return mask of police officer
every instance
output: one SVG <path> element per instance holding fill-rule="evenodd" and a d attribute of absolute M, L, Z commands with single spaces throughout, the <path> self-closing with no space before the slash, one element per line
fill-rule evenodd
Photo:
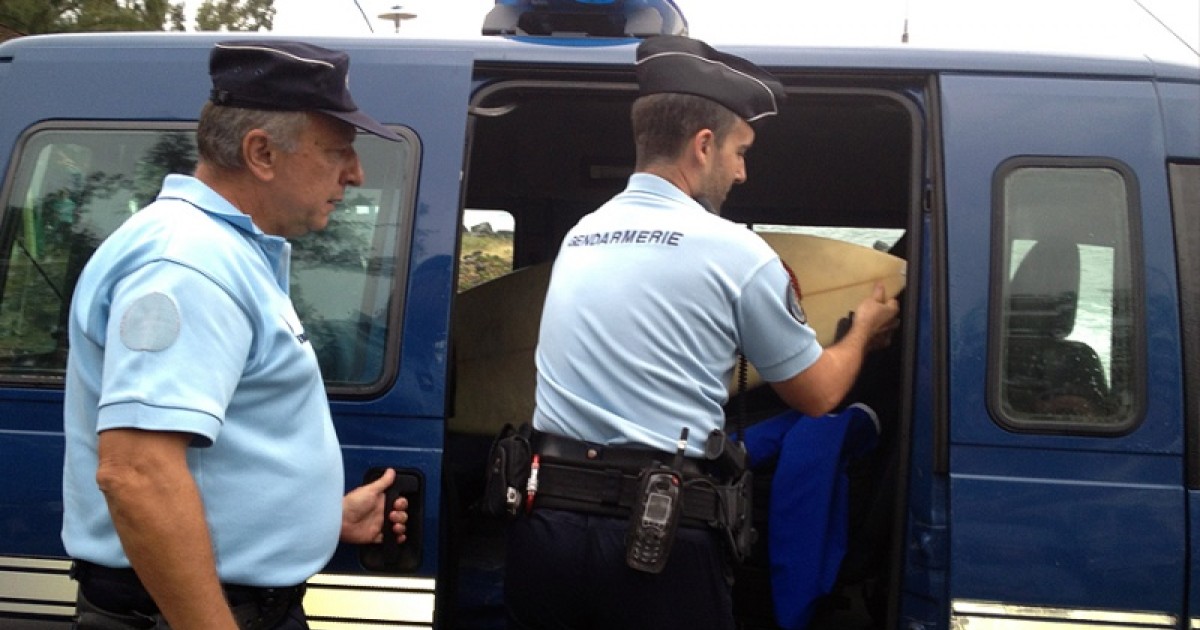
<path fill-rule="evenodd" d="M 787 271 L 776 254 L 753 232 L 718 216 L 730 187 L 746 180 L 745 159 L 760 123 L 776 115 L 784 93 L 780 82 L 755 65 L 684 36 L 656 36 L 641 42 L 635 56 L 641 95 L 631 108 L 637 163 L 625 190 L 582 220 L 566 235 L 556 261 L 545 303 L 536 357 L 537 373 L 534 448 L 542 459 L 540 488 L 530 510 L 513 523 L 509 539 L 505 594 L 511 628 L 733 628 L 730 569 L 722 531 L 684 513 L 664 568 L 654 574 L 627 564 L 631 468 L 669 464 L 683 429 L 688 428 L 683 469 L 698 468 L 707 435 L 724 425 L 722 407 L 738 353 L 743 353 L 788 405 L 814 417 L 828 412 L 843 399 L 856 378 L 866 352 L 886 341 L 896 324 L 898 305 L 878 288 L 857 307 L 849 332 L 836 344 L 822 349 L 805 321 Z"/>
<path fill-rule="evenodd" d="M 169 175 L 156 201 L 130 218 L 99 247 L 82 272 L 71 306 L 65 404 L 64 541 L 80 585 L 78 629 L 162 628 L 207 630 L 307 628 L 301 603 L 305 581 L 329 562 L 339 539 L 356 544 L 382 540 L 386 511 L 392 535 L 404 540 L 405 500 L 385 506 L 384 493 L 395 472 L 344 495 L 343 465 L 316 357 L 287 293 L 289 239 L 324 227 L 348 185 L 362 185 L 363 171 L 353 145 L 357 127 L 393 141 L 400 137 L 360 111 L 349 95 L 347 54 L 297 42 L 241 40 L 217 44 L 210 55 L 213 94 L 200 115 L 197 137 L 200 158 L 194 176 Z"/>

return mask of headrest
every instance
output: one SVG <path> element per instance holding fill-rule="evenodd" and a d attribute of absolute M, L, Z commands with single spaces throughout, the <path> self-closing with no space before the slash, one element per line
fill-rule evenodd
<path fill-rule="evenodd" d="M 1011 334 L 1064 339 L 1074 329 L 1080 281 L 1080 259 L 1078 246 L 1073 242 L 1057 240 L 1041 240 L 1034 245 L 1021 262 L 1010 283 L 1009 326 Z"/>

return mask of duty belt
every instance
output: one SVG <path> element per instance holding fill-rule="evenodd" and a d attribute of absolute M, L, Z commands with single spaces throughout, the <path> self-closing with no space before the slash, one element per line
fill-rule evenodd
<path fill-rule="evenodd" d="M 603 446 L 536 431 L 532 439 L 534 452 L 540 456 L 535 506 L 615 516 L 628 516 L 637 496 L 638 474 L 641 469 L 672 462 L 672 454 L 646 448 L 617 446 Z M 680 471 L 684 478 L 682 516 L 686 524 L 716 526 L 723 521 L 722 507 L 712 478 L 704 473 L 705 461 L 686 457 Z"/>
<path fill-rule="evenodd" d="M 110 629 L 157 628 L 155 617 L 161 617 L 157 606 L 133 570 L 126 568 L 112 568 L 77 559 L 72 563 L 71 576 L 80 583 L 78 610 L 81 616 L 78 623 L 79 628 L 105 628 Z M 225 597 L 241 630 L 267 630 L 281 622 L 292 606 L 301 602 L 306 588 L 304 584 L 288 587 L 272 588 L 222 584 Z"/>

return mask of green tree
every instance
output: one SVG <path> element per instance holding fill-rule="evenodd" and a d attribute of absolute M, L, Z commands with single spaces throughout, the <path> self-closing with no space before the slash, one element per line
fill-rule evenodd
<path fill-rule="evenodd" d="M 0 23 L 25 34 L 109 31 L 184 31 L 186 20 L 183 1 L 175 2 L 168 0 L 0 0 Z M 274 0 L 205 0 L 196 11 L 195 29 L 205 31 L 254 31 L 271 29 L 275 13 Z"/>
<path fill-rule="evenodd" d="M 271 30 L 275 13 L 274 0 L 205 0 L 197 10 L 195 22 L 197 31 L 248 31 Z"/>

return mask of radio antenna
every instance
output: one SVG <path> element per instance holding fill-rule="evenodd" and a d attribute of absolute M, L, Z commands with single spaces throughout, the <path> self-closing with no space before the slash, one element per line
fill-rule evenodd
<path fill-rule="evenodd" d="M 901 43 L 906 44 L 909 42 L 909 10 L 910 0 L 905 0 L 903 27 L 901 38 Z"/>
<path fill-rule="evenodd" d="M 1186 47 L 1193 53 L 1200 57 L 1200 50 L 1194 47 L 1148 8 L 1139 0 L 1133 0 L 1134 3 L 1159 24 L 1176 39 Z"/>
<path fill-rule="evenodd" d="M 353 0 L 354 3 L 368 27 L 371 33 L 374 34 L 374 30 L 370 20 L 360 4 L 359 0 Z"/>

